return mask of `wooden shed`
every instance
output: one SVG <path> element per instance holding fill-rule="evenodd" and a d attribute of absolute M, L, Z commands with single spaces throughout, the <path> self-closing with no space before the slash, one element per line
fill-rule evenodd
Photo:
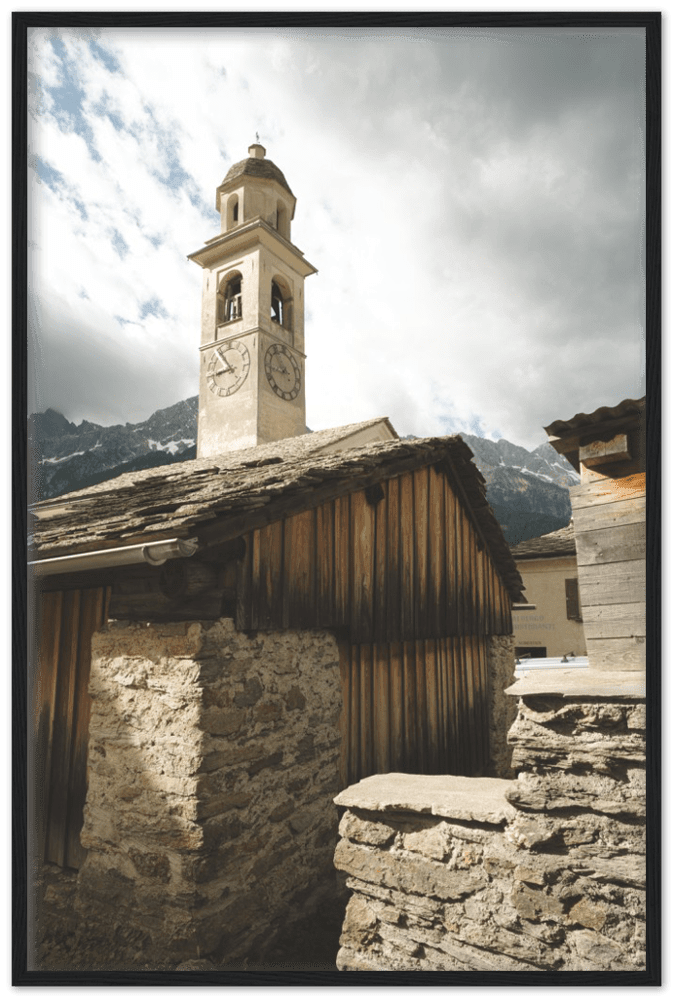
<path fill-rule="evenodd" d="M 627 399 L 613 407 L 601 407 L 589 414 L 581 413 L 567 420 L 557 420 L 546 428 L 551 444 L 581 473 L 581 483 L 570 490 L 577 555 L 580 595 L 590 669 L 609 671 L 645 670 L 646 640 L 645 598 L 646 572 L 646 515 L 645 398 L 637 400 Z"/>
<path fill-rule="evenodd" d="M 33 686 L 36 739 L 36 790 L 41 843 L 47 860 L 77 868 L 82 854 L 78 839 L 86 790 L 89 642 L 106 618 L 153 622 L 233 619 L 239 631 L 326 629 L 338 637 L 343 694 L 341 779 L 344 786 L 375 772 L 486 774 L 490 769 L 490 641 L 512 633 L 511 605 L 522 599 L 522 580 L 485 495 L 484 480 L 473 463 L 470 449 L 459 437 L 393 440 L 337 452 L 335 431 L 304 435 L 226 456 L 188 461 L 171 467 L 128 474 L 95 487 L 41 503 L 34 508 L 31 556 L 39 608 L 40 644 Z"/>

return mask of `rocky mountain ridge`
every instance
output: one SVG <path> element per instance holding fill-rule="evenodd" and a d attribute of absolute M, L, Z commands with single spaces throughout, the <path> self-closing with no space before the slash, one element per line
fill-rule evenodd
<path fill-rule="evenodd" d="M 84 420 L 77 426 L 53 409 L 28 417 L 28 449 L 32 474 L 28 498 L 35 501 L 61 495 L 117 476 L 123 473 L 194 458 L 196 453 L 198 397 L 194 396 L 167 408 L 156 411 L 145 421 L 135 424 L 104 426 Z"/>
<path fill-rule="evenodd" d="M 76 425 L 52 409 L 28 417 L 28 436 L 31 477 L 28 496 L 33 502 L 57 496 L 113 478 L 121 474 L 194 458 L 196 453 L 198 397 L 194 396 L 152 414 L 145 422 L 104 427 L 86 420 Z M 463 438 L 474 453 L 474 461 L 486 480 L 488 499 L 509 543 L 513 544 L 565 526 L 571 517 L 568 488 L 580 481 L 577 473 L 547 442 L 530 452 L 505 440 L 495 441 L 464 434 Z"/>

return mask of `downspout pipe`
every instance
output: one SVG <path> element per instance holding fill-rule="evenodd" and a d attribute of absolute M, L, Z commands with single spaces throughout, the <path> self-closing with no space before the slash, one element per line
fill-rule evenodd
<path fill-rule="evenodd" d="M 71 573 L 144 563 L 154 566 L 160 566 L 170 559 L 191 557 L 198 550 L 198 542 L 197 538 L 183 539 L 174 538 L 154 542 L 101 550 L 45 559 L 28 563 L 28 568 L 40 576 Z"/>

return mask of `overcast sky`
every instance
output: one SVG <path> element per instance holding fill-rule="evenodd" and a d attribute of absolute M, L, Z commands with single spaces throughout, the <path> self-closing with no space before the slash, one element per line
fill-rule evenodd
<path fill-rule="evenodd" d="M 401 435 L 469 432 L 535 447 L 546 439 L 541 425 L 644 393 L 644 33 L 638 29 L 455 29 L 403 30 L 156 29 L 30 30 L 30 174 L 31 410 L 53 407 L 73 421 L 134 422 L 197 392 L 201 269 L 185 258 L 220 231 L 214 193 L 231 165 L 245 157 L 256 132 L 298 199 L 291 237 L 319 272 L 306 281 L 307 420 L 313 430 L 387 414 Z"/>

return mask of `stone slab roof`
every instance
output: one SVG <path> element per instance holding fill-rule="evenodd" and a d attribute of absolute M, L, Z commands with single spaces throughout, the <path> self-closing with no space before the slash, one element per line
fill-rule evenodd
<path fill-rule="evenodd" d="M 118 478 L 35 505 L 31 510 L 30 560 L 174 538 L 198 537 L 202 544 L 225 542 L 253 528 L 310 507 L 336 496 L 359 490 L 402 471 L 437 463 L 449 463 L 457 479 L 456 487 L 471 515 L 513 600 L 520 601 L 524 586 L 500 527 L 486 499 L 484 479 L 473 463 L 471 450 L 459 436 L 379 442 L 324 454 L 315 452 L 384 418 L 316 432 L 215 457 L 203 458 L 122 475 Z"/>
<path fill-rule="evenodd" d="M 535 538 L 528 539 L 511 547 L 512 554 L 516 560 L 552 557 L 570 555 L 576 555 L 576 549 L 574 529 L 571 522 L 566 527 Z"/>

